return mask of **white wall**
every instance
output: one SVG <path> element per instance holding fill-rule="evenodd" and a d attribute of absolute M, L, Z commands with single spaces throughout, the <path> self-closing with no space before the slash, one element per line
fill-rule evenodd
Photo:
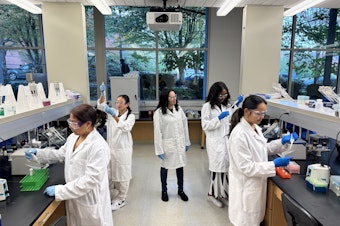
<path fill-rule="evenodd" d="M 85 101 L 89 103 L 90 101 L 88 70 L 87 59 L 86 29 L 85 18 L 85 11 L 83 5 L 79 3 L 42 3 L 43 17 L 43 21 L 46 55 L 46 65 L 48 77 L 48 83 L 55 82 L 61 82 L 64 84 L 64 88 L 80 92 Z"/>
<path fill-rule="evenodd" d="M 209 49 L 207 77 L 207 85 L 206 89 L 207 94 L 212 84 L 218 81 L 222 81 L 226 83 L 232 98 L 232 99 L 236 99 L 239 93 L 240 63 L 241 54 L 242 22 L 242 8 L 234 8 L 227 16 L 221 17 L 216 16 L 217 8 L 211 8 L 209 12 L 209 41 L 208 45 Z"/>
<path fill-rule="evenodd" d="M 282 31 L 283 11 L 284 10 L 282 6 L 263 6 L 249 5 L 244 8 L 243 13 L 242 36 L 242 40 L 240 80 L 240 90 L 245 95 L 257 93 L 270 93 L 274 91 L 272 88 L 272 84 L 278 82 L 278 75 L 280 67 L 280 55 Z"/>

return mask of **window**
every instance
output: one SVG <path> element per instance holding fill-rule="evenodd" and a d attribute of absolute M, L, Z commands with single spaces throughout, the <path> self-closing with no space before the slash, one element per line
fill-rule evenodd
<path fill-rule="evenodd" d="M 41 15 L 34 15 L 18 7 L 11 5 L 2 5 L 0 8 L 0 39 L 2 44 L 0 47 L 0 84 L 11 84 L 13 90 L 16 97 L 19 84 L 20 85 L 27 85 L 26 77 L 26 73 L 33 73 L 33 79 L 37 82 L 41 82 L 45 90 L 45 94 L 47 94 L 47 80 L 44 55 L 44 49 L 42 40 Z"/>
<path fill-rule="evenodd" d="M 205 78 L 205 60 L 207 52 L 206 27 L 207 10 L 204 8 L 192 8 L 182 11 L 184 17 L 182 27 L 180 31 L 163 31 L 157 32 L 149 30 L 146 23 L 146 14 L 150 8 L 140 7 L 112 7 L 113 14 L 105 17 L 105 40 L 106 70 L 107 80 L 111 76 L 122 76 L 127 72 L 137 71 L 139 73 L 140 85 L 140 100 L 157 100 L 159 92 L 165 85 L 173 89 L 178 93 L 179 99 L 188 99 L 192 100 L 203 99 L 203 81 Z M 97 100 L 97 87 L 92 85 L 95 79 L 90 79 L 91 100 Z M 87 23 L 89 29 L 96 21 L 93 22 L 92 11 L 88 10 L 87 17 Z M 87 32 L 88 40 L 94 40 L 91 36 L 95 32 Z M 88 41 L 88 45 L 89 50 L 93 49 Z"/>
<path fill-rule="evenodd" d="M 318 86 L 323 85 L 337 87 L 337 82 L 339 74 L 340 38 L 340 12 L 336 9 L 311 8 L 293 17 L 285 17 L 283 23 L 283 32 L 280 67 L 279 80 L 282 86 L 286 88 L 291 96 L 295 98 L 299 95 L 307 95 L 313 98 L 320 97 L 317 92 Z"/>

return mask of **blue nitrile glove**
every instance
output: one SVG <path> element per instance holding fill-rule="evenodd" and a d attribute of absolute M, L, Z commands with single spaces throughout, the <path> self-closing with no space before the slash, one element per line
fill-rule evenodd
<path fill-rule="evenodd" d="M 237 107 L 242 103 L 243 99 L 243 95 L 239 95 L 237 99 L 236 105 Z"/>
<path fill-rule="evenodd" d="M 113 108 L 111 108 L 107 105 L 105 105 L 104 110 L 105 112 L 113 116 L 117 115 L 116 114 Z"/>
<path fill-rule="evenodd" d="M 25 155 L 26 159 L 30 159 L 34 156 L 33 155 L 37 153 L 37 149 L 33 148 L 27 148 L 25 151 Z"/>
<path fill-rule="evenodd" d="M 284 157 L 280 158 L 277 158 L 273 160 L 275 167 L 286 166 L 287 166 L 292 158 L 293 157 Z"/>
<path fill-rule="evenodd" d="M 159 154 L 158 157 L 162 160 L 166 159 L 165 158 L 165 154 Z"/>
<path fill-rule="evenodd" d="M 221 113 L 218 117 L 219 121 L 220 120 L 224 118 L 229 115 L 229 111 L 225 111 Z"/>
<path fill-rule="evenodd" d="M 100 88 L 101 93 L 104 93 L 106 91 L 106 87 L 104 83 L 102 83 L 99 88 Z"/>
<path fill-rule="evenodd" d="M 294 140 L 295 142 L 298 138 L 298 136 L 296 132 L 291 133 L 293 134 L 289 134 L 282 137 L 281 142 L 283 144 L 290 143 L 291 136 Z"/>
<path fill-rule="evenodd" d="M 44 192 L 44 194 L 48 195 L 49 196 L 55 196 L 55 186 L 50 186 L 46 188 Z"/>
<path fill-rule="evenodd" d="M 188 151 L 189 150 L 189 146 L 186 146 L 185 149 L 185 151 Z"/>

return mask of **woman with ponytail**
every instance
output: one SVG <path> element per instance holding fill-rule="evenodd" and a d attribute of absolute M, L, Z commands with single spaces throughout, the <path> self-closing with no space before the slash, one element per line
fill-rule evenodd
<path fill-rule="evenodd" d="M 263 135 L 259 125 L 266 114 L 266 110 L 267 102 L 261 97 L 254 95 L 249 95 L 243 102 L 242 107 L 236 110 L 233 114 L 231 120 L 229 143 L 229 217 L 232 224 L 236 226 L 259 226 L 264 217 L 266 205 L 267 178 L 276 175 L 275 167 L 286 166 L 291 158 L 287 157 L 274 159 L 274 161 L 268 161 L 268 154 L 273 154 L 280 153 L 286 150 L 292 136 L 295 140 L 299 137 L 294 133 L 285 136 L 281 139 L 273 140 L 269 144 Z"/>
<path fill-rule="evenodd" d="M 132 175 L 131 170 L 132 161 L 133 141 L 131 131 L 135 123 L 135 115 L 131 114 L 130 103 L 130 98 L 126 95 L 119 95 L 115 101 L 116 109 L 111 108 L 103 102 L 98 101 L 98 105 L 103 105 L 99 108 L 103 109 L 107 114 L 107 141 L 109 145 L 111 153 L 111 157 L 109 171 L 109 175 L 111 199 L 112 204 L 111 206 L 112 210 L 116 210 L 126 205 L 126 198 L 130 182 Z"/>

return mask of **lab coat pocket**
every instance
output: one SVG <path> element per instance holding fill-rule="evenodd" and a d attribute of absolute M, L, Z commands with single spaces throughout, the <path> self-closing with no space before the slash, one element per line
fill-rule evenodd
<path fill-rule="evenodd" d="M 74 215 L 79 216 L 79 224 L 82 226 L 96 226 L 103 225 L 101 218 L 101 214 L 98 207 L 98 204 L 92 205 L 85 205 L 81 203 L 78 202 L 77 207 L 79 207 L 74 210 L 79 213 L 76 214 Z"/>
<path fill-rule="evenodd" d="M 259 192 L 259 189 L 251 188 L 245 188 L 243 193 L 242 202 L 243 211 L 250 213 L 252 213 L 259 212 L 259 211 L 261 208 L 261 196 Z"/>

